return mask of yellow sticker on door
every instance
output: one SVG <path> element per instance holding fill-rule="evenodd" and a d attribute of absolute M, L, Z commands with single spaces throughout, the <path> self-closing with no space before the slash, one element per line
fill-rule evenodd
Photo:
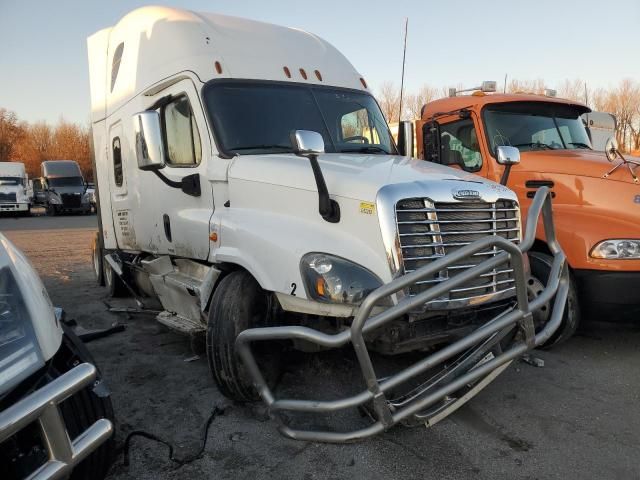
<path fill-rule="evenodd" d="M 360 213 L 370 215 L 375 214 L 376 210 L 376 207 L 374 203 L 364 202 L 360 202 Z"/>

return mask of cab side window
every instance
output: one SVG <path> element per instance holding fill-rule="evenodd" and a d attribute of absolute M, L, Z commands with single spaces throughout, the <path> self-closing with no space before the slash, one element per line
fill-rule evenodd
<path fill-rule="evenodd" d="M 482 156 L 480 150 L 477 133 L 472 118 L 454 121 L 440 126 L 440 145 L 441 149 L 440 154 L 441 163 L 447 165 L 459 165 L 468 171 L 478 171 L 482 166 Z"/>
<path fill-rule="evenodd" d="M 194 115 L 186 94 L 178 97 L 166 105 L 162 110 L 162 115 L 166 149 L 167 163 L 176 166 L 194 166 L 199 164 L 201 160 L 202 149 L 200 137 Z"/>
<path fill-rule="evenodd" d="M 121 143 L 119 137 L 115 137 L 112 142 L 112 153 L 114 173 L 114 181 L 116 186 L 121 187 L 123 184 L 123 178 L 122 155 Z"/>

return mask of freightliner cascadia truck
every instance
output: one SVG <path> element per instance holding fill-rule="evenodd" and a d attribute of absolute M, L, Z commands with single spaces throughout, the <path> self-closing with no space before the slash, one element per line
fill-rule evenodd
<path fill-rule="evenodd" d="M 534 236 L 522 233 L 519 201 L 509 188 L 457 170 L 409 158 L 412 138 L 407 128 L 397 147 L 366 81 L 339 51 L 321 38 L 302 31 L 244 19 L 161 7 L 146 7 L 130 12 L 113 27 L 98 32 L 88 39 L 95 169 L 99 223 L 92 257 L 97 277 L 113 295 L 132 292 L 142 304 L 152 297 L 164 307 L 157 320 L 177 330 L 205 336 L 210 370 L 222 394 L 242 403 L 262 398 L 288 437 L 333 442 L 355 441 L 416 418 L 426 423 L 445 417 L 495 378 L 515 357 L 547 341 L 558 326 L 567 294 L 564 255 L 552 239 L 552 276 L 546 287 L 530 290 L 526 254 Z M 365 387 L 358 393 L 340 398 L 278 399 L 269 374 L 291 348 L 308 351 L 352 346 Z M 335 412 L 361 407 L 371 412 L 363 428 L 312 430 L 287 419 L 285 412 L 304 412 L 331 417 Z M 370 359 L 373 351 L 387 355 L 421 352 L 413 366 L 382 378 Z M 534 226 L 539 215 L 553 239 L 550 199 L 543 188 L 530 211 Z M 537 321 L 537 312 L 555 298 L 556 308 L 543 325 Z"/>

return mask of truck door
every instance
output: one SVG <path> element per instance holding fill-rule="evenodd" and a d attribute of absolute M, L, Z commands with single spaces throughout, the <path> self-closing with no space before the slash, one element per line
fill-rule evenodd
<path fill-rule="evenodd" d="M 109 163 L 109 189 L 111 200 L 111 208 L 115 230 L 116 240 L 119 248 L 127 250 L 140 250 L 136 237 L 133 221 L 133 214 L 127 186 L 126 163 L 125 159 L 127 150 L 127 139 L 124 134 L 122 121 L 119 120 L 109 127 L 108 155 Z"/>
<path fill-rule="evenodd" d="M 143 186 L 139 193 L 141 204 L 149 206 L 149 214 L 153 216 L 154 231 L 153 240 L 158 252 L 195 259 L 206 260 L 209 254 L 209 222 L 214 210 L 212 190 L 207 173 L 207 163 L 211 150 L 211 145 L 203 109 L 194 84 L 189 78 L 172 85 L 152 97 L 152 104 L 163 97 L 162 106 L 158 108 L 161 119 L 165 147 L 166 167 L 157 173 L 168 179 L 178 183 L 183 177 L 195 174 L 199 176 L 200 184 L 200 196 L 192 196 L 177 188 L 168 185 L 158 176 L 151 172 L 137 172 Z"/>
<path fill-rule="evenodd" d="M 423 143 L 424 159 L 484 176 L 487 177 L 487 168 L 482 156 L 480 143 L 479 132 L 472 117 L 461 118 L 457 116 L 446 118 L 432 123 L 425 123 L 423 129 Z"/>

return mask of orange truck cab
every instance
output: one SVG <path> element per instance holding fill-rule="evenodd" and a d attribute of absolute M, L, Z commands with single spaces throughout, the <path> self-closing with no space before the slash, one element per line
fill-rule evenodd
<path fill-rule="evenodd" d="M 490 94 L 475 92 L 470 95 L 448 97 L 431 102 L 423 106 L 421 118 L 416 124 L 417 154 L 419 158 L 460 168 L 474 174 L 497 181 L 504 180 L 517 194 L 521 204 L 523 220 L 538 187 L 547 186 L 553 191 L 553 208 L 558 238 L 567 256 L 572 272 L 572 285 L 565 316 L 565 324 L 556 341 L 566 340 L 576 329 L 581 307 L 584 311 L 640 313 L 640 184 L 638 178 L 640 167 L 630 164 L 624 165 L 607 175 L 623 159 L 609 161 L 606 154 L 592 150 L 589 134 L 580 116 L 591 110 L 581 103 L 538 95 L 512 94 Z M 531 273 L 544 284 L 548 276 L 548 254 L 543 227 L 539 224 L 536 243 L 530 256 Z M 499 146 L 516 147 L 519 151 L 519 163 L 511 165 L 507 177 L 504 164 L 498 162 Z"/>

